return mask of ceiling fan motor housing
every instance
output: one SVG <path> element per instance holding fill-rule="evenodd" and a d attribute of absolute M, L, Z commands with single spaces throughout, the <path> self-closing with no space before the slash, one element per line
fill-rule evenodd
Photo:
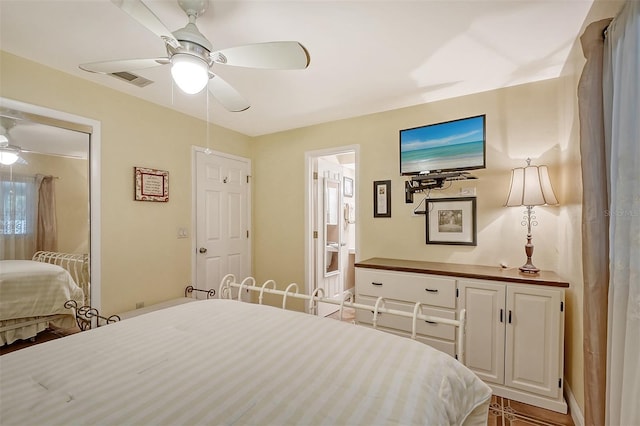
<path fill-rule="evenodd" d="M 209 5 L 209 0 L 178 0 L 178 4 L 184 11 L 188 16 L 192 16 L 192 15 L 196 17 L 200 16 L 205 13 Z"/>

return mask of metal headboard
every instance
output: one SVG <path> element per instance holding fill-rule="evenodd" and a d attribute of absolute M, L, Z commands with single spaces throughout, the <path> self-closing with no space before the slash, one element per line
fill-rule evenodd
<path fill-rule="evenodd" d="M 46 251 L 38 251 L 33 255 L 32 260 L 42 262 L 53 264 L 60 266 L 68 271 L 76 283 L 84 292 L 84 304 L 89 306 L 90 296 L 89 254 L 76 254 Z"/>

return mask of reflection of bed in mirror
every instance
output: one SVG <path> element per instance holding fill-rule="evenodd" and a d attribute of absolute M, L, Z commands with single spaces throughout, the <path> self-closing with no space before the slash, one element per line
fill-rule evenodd
<path fill-rule="evenodd" d="M 73 310 L 64 307 L 67 300 L 75 300 L 79 307 L 88 303 L 84 297 L 90 293 L 88 274 L 88 254 L 72 254 L 40 251 L 33 256 L 33 260 L 0 260 L 0 345 L 9 344 L 17 340 L 33 338 L 40 332 L 50 327 L 67 329 L 75 326 L 75 319 Z"/>
<path fill-rule="evenodd" d="M 78 306 L 93 305 L 99 308 L 99 251 L 91 252 L 92 248 L 99 247 L 99 219 L 89 207 L 95 200 L 97 191 L 89 191 L 100 171 L 96 165 L 100 155 L 93 155 L 99 146 L 99 135 L 94 139 L 94 122 L 64 113 L 0 97 L 0 132 L 8 138 L 11 145 L 20 148 L 19 160 L 11 164 L 0 164 L 0 211 L 4 212 L 1 219 L 0 261 L 17 260 L 33 260 L 35 251 L 46 250 L 59 253 L 50 253 L 46 259 L 40 252 L 38 262 L 59 263 L 66 253 L 79 253 L 77 264 L 83 265 L 80 279 L 63 264 L 62 274 L 69 273 L 75 283 L 83 289 L 84 297 L 77 300 Z M 0 311 L 0 344 L 6 344 L 8 340 L 30 338 L 50 324 L 46 318 L 28 318 L 35 323 L 25 326 L 26 317 L 14 318 L 25 313 L 14 312 L 8 315 L 6 308 Z M 36 296 L 24 293 L 24 303 L 37 304 Z M 44 182 L 53 196 L 42 203 Z M 69 309 L 61 307 L 67 317 L 61 325 L 67 325 Z M 41 205 L 48 209 L 47 214 L 42 214 Z M 89 267 L 89 257 L 94 264 Z M 93 276 L 89 279 L 89 269 Z M 90 289 L 89 280 L 93 283 Z"/>

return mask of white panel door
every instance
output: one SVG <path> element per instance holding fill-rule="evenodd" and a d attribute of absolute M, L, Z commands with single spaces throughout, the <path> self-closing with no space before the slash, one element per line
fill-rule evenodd
<path fill-rule="evenodd" d="M 561 292 L 557 290 L 542 289 L 538 288 L 510 286 L 507 289 L 506 307 L 507 311 L 505 373 L 505 385 L 514 388 L 553 398 L 557 398 L 560 388 L 559 355 L 561 340 L 559 333 L 561 297 Z"/>
<path fill-rule="evenodd" d="M 250 275 L 250 261 L 248 191 L 249 160 L 233 158 L 222 155 L 208 154 L 198 151 L 196 155 L 196 260 L 196 287 L 200 289 L 213 289 L 217 292 L 222 278 L 229 273 L 234 274 L 238 282 Z M 205 299 L 206 293 L 196 292 L 197 297 Z"/>
<path fill-rule="evenodd" d="M 465 365 L 475 372 L 484 382 L 503 384 L 504 380 L 504 352 L 506 312 L 504 308 L 505 294 L 505 285 L 474 281 L 459 280 L 458 284 L 460 299 L 459 306 L 466 309 L 465 359 Z"/>

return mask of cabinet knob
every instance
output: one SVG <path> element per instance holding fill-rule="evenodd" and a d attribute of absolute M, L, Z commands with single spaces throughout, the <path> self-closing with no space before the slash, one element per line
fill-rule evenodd
<path fill-rule="evenodd" d="M 425 292 L 426 291 L 430 293 L 438 293 L 438 289 L 433 289 L 425 288 Z"/>
<path fill-rule="evenodd" d="M 377 286 L 381 286 L 384 284 L 380 282 L 373 282 L 370 284 Z"/>

